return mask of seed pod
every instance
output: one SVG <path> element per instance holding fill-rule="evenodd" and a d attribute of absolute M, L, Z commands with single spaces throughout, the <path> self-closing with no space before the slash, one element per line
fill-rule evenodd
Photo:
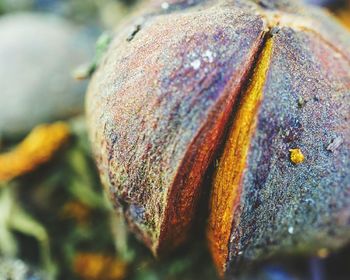
<path fill-rule="evenodd" d="M 145 8 L 145 14 L 132 21 L 118 33 L 90 84 L 87 100 L 87 115 L 93 147 L 102 180 L 115 205 L 124 212 L 130 227 L 156 255 L 168 252 L 187 239 L 194 217 L 204 175 L 215 156 L 219 155 L 214 174 L 207 234 L 214 260 L 221 275 L 233 271 L 241 261 L 250 262 L 276 254 L 299 251 L 312 252 L 321 247 L 336 248 L 349 241 L 350 229 L 350 129 L 348 123 L 350 108 L 350 35 L 319 9 L 304 6 L 297 1 L 280 0 L 250 1 L 231 0 L 209 1 L 173 1 L 167 5 L 156 0 Z"/>
<path fill-rule="evenodd" d="M 234 270 L 240 260 L 247 262 L 265 258 L 276 253 L 301 252 L 317 252 L 320 246 L 332 248 L 338 247 L 349 240 L 350 204 L 350 157 L 349 144 L 350 132 L 348 121 L 350 109 L 349 103 L 350 75 L 349 61 L 339 52 L 309 31 L 296 31 L 289 28 L 282 27 L 266 44 L 251 81 L 241 100 L 214 176 L 208 234 L 211 248 L 216 263 L 220 271 L 227 269 Z M 340 138 L 344 141 L 333 151 L 328 148 Z"/>
<path fill-rule="evenodd" d="M 171 249 L 187 238 L 187 234 L 195 211 L 203 176 L 218 146 L 235 101 L 246 79 L 255 57 L 262 43 L 265 26 L 262 20 L 257 16 L 225 8 L 208 9 L 200 12 L 196 6 L 191 13 L 179 13 L 175 12 L 160 16 L 149 17 L 144 23 L 129 34 L 129 30 L 120 32 L 112 44 L 105 59 L 90 85 L 87 102 L 88 106 L 87 111 L 90 133 L 94 146 L 100 172 L 114 202 L 122 207 L 131 226 L 155 254 Z"/>

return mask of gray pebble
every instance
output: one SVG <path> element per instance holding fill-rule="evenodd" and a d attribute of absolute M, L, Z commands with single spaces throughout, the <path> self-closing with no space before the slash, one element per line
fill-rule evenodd
<path fill-rule="evenodd" d="M 11 137 L 25 134 L 37 124 L 66 118 L 82 112 L 84 95 L 86 88 L 86 82 L 77 81 L 72 77 L 72 73 L 76 67 L 91 60 L 94 52 L 94 41 L 76 27 L 62 19 L 50 15 L 29 13 L 18 13 L 0 17 L 0 137 Z"/>

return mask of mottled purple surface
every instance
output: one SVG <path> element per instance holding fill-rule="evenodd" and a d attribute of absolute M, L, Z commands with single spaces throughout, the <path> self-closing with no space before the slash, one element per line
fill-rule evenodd
<path fill-rule="evenodd" d="M 241 205 L 234 221 L 231 242 L 228 246 L 230 271 L 234 270 L 240 261 L 252 261 L 280 253 L 313 251 L 322 246 L 336 248 L 349 239 L 349 161 L 349 70 L 350 36 L 323 12 L 302 5 L 300 1 L 278 0 L 250 1 L 229 0 L 215 1 L 184 1 L 174 0 L 166 2 L 157 0 L 144 9 L 146 15 L 137 17 L 119 32 L 105 57 L 104 61 L 91 82 L 87 102 L 87 113 L 92 143 L 103 183 L 116 207 L 124 212 L 131 228 L 156 254 L 176 246 L 186 239 L 196 208 L 202 178 L 219 146 L 239 92 L 249 84 L 249 73 L 254 67 L 255 56 L 263 49 L 262 37 L 274 36 L 274 49 L 258 120 L 258 125 L 252 141 L 243 183 Z M 305 162 L 296 166 L 289 161 L 290 148 L 300 148 L 306 157 Z"/>
<path fill-rule="evenodd" d="M 264 91 L 264 97 L 260 109 L 256 131 L 252 140 L 248 162 L 244 177 L 242 198 L 240 208 L 236 214 L 230 247 L 230 269 L 234 270 L 239 261 L 252 261 L 266 258 L 277 253 L 300 252 L 315 252 L 321 248 L 336 248 L 349 241 L 350 233 L 350 128 L 349 124 L 350 110 L 350 62 L 319 38 L 308 32 L 296 32 L 289 28 L 281 28 L 273 37 L 274 42 L 270 68 Z M 292 164 L 289 158 L 290 148 L 300 148 L 305 156 L 305 161 L 298 165 Z M 327 150 L 329 144 L 340 137 L 344 140 L 334 152 Z"/>
<path fill-rule="evenodd" d="M 261 43 L 263 32 L 263 22 L 258 16 L 249 14 L 237 7 L 221 8 L 213 6 L 201 11 L 197 6 L 182 13 L 177 12 L 164 16 L 153 16 L 144 21 L 137 32 L 130 37 L 127 30 L 119 35 L 112 44 L 104 62 L 91 83 L 87 103 L 90 133 L 102 178 L 116 205 L 122 207 L 130 225 L 154 252 L 175 246 L 185 239 L 193 217 L 199 194 L 199 187 L 203 176 L 218 145 L 233 106 L 234 101 L 252 65 L 255 54 Z"/>

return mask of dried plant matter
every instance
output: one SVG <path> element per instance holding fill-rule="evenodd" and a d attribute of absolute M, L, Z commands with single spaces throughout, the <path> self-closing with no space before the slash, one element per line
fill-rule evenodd
<path fill-rule="evenodd" d="M 32 131 L 17 147 L 10 151 L 0 154 L 0 181 L 8 181 L 14 178 L 25 174 L 36 169 L 39 166 L 49 161 L 53 156 L 69 138 L 70 133 L 68 125 L 63 122 L 57 122 L 53 124 L 43 124 L 36 127 Z"/>

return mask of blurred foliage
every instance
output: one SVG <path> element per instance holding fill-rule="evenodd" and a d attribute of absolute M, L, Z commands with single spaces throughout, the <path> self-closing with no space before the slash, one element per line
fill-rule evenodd
<path fill-rule="evenodd" d="M 112 35 L 108 32 L 103 32 L 98 39 L 96 43 L 95 51 L 95 55 L 93 59 L 89 64 L 80 66 L 75 70 L 73 74 L 76 79 L 78 80 L 82 80 L 90 78 L 95 71 L 99 65 L 101 61 L 103 56 L 111 42 L 112 38 Z"/>
<path fill-rule="evenodd" d="M 317 5 L 325 7 L 332 12 L 339 21 L 341 23 L 347 28 L 350 30 L 350 0 L 303 0 L 306 2 L 310 4 Z"/>
<path fill-rule="evenodd" d="M 198 275 L 203 279 L 215 279 L 215 272 L 209 256 L 203 243 L 204 235 L 189 249 L 181 250 L 171 258 L 156 262 L 146 248 L 129 235 L 123 217 L 112 212 L 109 203 L 103 194 L 95 167 L 93 163 L 87 138 L 84 119 L 76 118 L 68 122 L 72 136 L 67 144 L 62 147 L 55 157 L 29 174 L 25 174 L 7 183 L 1 183 L 0 194 L 0 253 L 7 258 L 19 258 L 34 267 L 38 267 L 46 273 L 46 279 L 96 279 L 101 280 L 130 278 L 131 279 L 196 279 Z"/>
<path fill-rule="evenodd" d="M 78 23 L 91 26 L 91 25 L 95 25 L 107 28 L 112 28 L 128 13 L 130 9 L 138 0 L 0 0 L 0 13 L 5 13 L 23 11 L 32 11 L 47 12 L 59 15 Z"/>
<path fill-rule="evenodd" d="M 47 162 L 52 156 L 58 148 L 66 142 L 69 136 L 69 128 L 62 122 L 58 122 L 54 124 L 37 126 L 16 148 L 0 155 L 0 181 L 7 181 L 13 179 L 13 178 L 31 171 L 41 164 Z"/>
<path fill-rule="evenodd" d="M 11 259 L 0 258 L 0 269 L 1 273 L 0 276 L 0 280 L 5 280 L 14 279 L 19 280 L 23 279 L 32 280 L 42 280 L 47 279 L 47 276 L 42 272 L 40 272 L 30 267 L 25 263 L 19 260 Z"/>

